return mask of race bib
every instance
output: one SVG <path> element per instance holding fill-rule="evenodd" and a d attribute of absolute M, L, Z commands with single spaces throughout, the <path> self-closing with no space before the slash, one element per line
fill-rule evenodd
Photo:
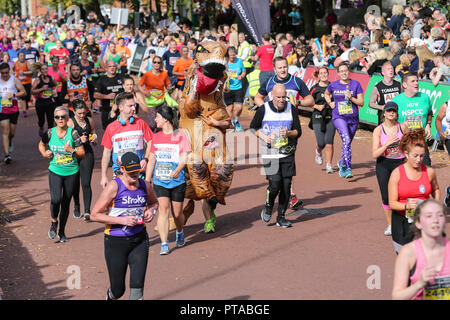
<path fill-rule="evenodd" d="M 172 179 L 172 177 L 170 176 L 172 172 L 172 163 L 157 163 L 155 173 L 156 178 L 159 180 L 163 181 L 167 181 Z"/>
<path fill-rule="evenodd" d="M 274 147 L 279 149 L 284 146 L 288 144 L 288 138 L 286 137 L 282 137 L 273 133 L 272 136 L 271 145 Z"/>
<path fill-rule="evenodd" d="M 67 165 L 73 163 L 73 156 L 72 154 L 64 153 L 56 153 L 54 156 L 56 165 Z"/>
<path fill-rule="evenodd" d="M 433 285 L 427 285 L 424 289 L 424 300 L 450 300 L 450 276 L 445 276 L 441 277 L 436 277 L 435 280 L 435 284 Z"/>
<path fill-rule="evenodd" d="M 236 70 L 231 70 L 227 72 L 227 76 L 231 79 L 236 79 L 238 75 Z"/>
<path fill-rule="evenodd" d="M 408 126 L 411 131 L 423 128 L 423 126 L 422 119 L 423 121 L 423 116 L 410 116 L 405 118 L 405 122 L 407 122 Z"/>
<path fill-rule="evenodd" d="M 340 101 L 338 104 L 338 109 L 339 115 L 344 115 L 353 114 L 353 110 L 352 105 L 350 102 L 346 101 Z"/>
<path fill-rule="evenodd" d="M 1 102 L 2 107 L 12 107 L 12 100 L 8 99 L 2 99 Z"/>
<path fill-rule="evenodd" d="M 42 96 L 46 98 L 48 98 L 52 96 L 53 94 L 53 92 L 49 90 L 46 90 L 42 92 Z"/>
<path fill-rule="evenodd" d="M 180 58 L 178 57 L 170 57 L 169 60 L 169 64 L 172 66 L 174 66 L 176 61 Z"/>

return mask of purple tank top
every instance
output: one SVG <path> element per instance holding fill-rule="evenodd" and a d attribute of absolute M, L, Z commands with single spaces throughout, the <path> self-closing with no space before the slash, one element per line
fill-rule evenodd
<path fill-rule="evenodd" d="M 114 179 L 118 185 L 118 190 L 116 196 L 113 200 L 109 209 L 108 214 L 109 216 L 122 217 L 127 215 L 136 216 L 143 216 L 147 202 L 147 193 L 145 181 L 139 178 L 139 187 L 135 190 L 130 190 L 126 188 L 119 176 L 118 177 Z M 145 224 L 139 224 L 132 227 L 116 224 L 118 225 L 107 225 L 105 229 L 105 234 L 113 236 L 123 237 L 130 236 L 140 233 L 141 231 L 145 229 Z"/>

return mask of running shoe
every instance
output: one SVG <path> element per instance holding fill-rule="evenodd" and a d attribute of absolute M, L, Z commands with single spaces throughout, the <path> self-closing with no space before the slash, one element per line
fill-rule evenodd
<path fill-rule="evenodd" d="M 48 236 L 50 239 L 54 239 L 55 238 L 57 234 L 57 230 L 58 222 L 51 222 L 51 226 L 48 232 Z"/>
<path fill-rule="evenodd" d="M 315 160 L 316 164 L 321 165 L 323 164 L 323 159 L 320 153 L 316 150 L 315 151 Z"/>
<path fill-rule="evenodd" d="M 236 133 L 237 132 L 242 132 L 243 130 L 242 126 L 240 125 L 239 121 L 235 121 L 234 125 Z"/>
<path fill-rule="evenodd" d="M 6 164 L 10 164 L 12 160 L 12 159 L 11 155 L 7 154 L 9 155 L 5 155 L 4 162 Z"/>
<path fill-rule="evenodd" d="M 8 149 L 9 153 L 12 153 L 14 151 L 14 147 L 11 141 L 10 140 L 9 151 Z"/>
<path fill-rule="evenodd" d="M 66 234 L 58 234 L 58 238 L 60 243 L 64 243 L 69 241 L 69 239 L 64 235 Z"/>
<path fill-rule="evenodd" d="M 391 236 L 392 234 L 391 225 L 390 225 L 385 229 L 384 234 L 386 236 Z"/>
<path fill-rule="evenodd" d="M 179 247 L 183 247 L 185 245 L 184 230 L 182 230 L 181 233 L 176 232 L 176 246 Z"/>
<path fill-rule="evenodd" d="M 204 229 L 205 233 L 211 233 L 215 232 L 215 227 L 212 221 L 210 220 L 212 219 L 210 219 L 205 222 Z"/>
<path fill-rule="evenodd" d="M 85 221 L 90 221 L 90 211 L 86 210 L 83 216 Z"/>
<path fill-rule="evenodd" d="M 261 218 L 264 222 L 268 223 L 270 220 L 271 219 L 273 210 L 273 206 L 269 205 L 270 204 L 265 204 L 265 206 L 261 213 Z"/>
<path fill-rule="evenodd" d="M 352 170 L 353 169 L 349 168 L 345 170 L 344 173 L 344 178 L 348 179 L 353 177 Z"/>
<path fill-rule="evenodd" d="M 345 177 L 344 171 L 345 173 L 346 167 L 342 164 L 341 160 L 338 161 L 339 173 L 340 177 Z"/>
<path fill-rule="evenodd" d="M 278 216 L 277 219 L 277 223 L 276 221 L 277 226 L 284 227 L 282 228 L 287 228 L 292 226 L 292 223 L 290 221 L 286 220 L 284 215 L 282 216 Z"/>
<path fill-rule="evenodd" d="M 295 210 L 296 209 L 302 205 L 303 205 L 303 201 L 297 198 L 295 194 L 293 193 L 291 193 L 289 200 L 289 204 L 290 208 Z"/>
<path fill-rule="evenodd" d="M 168 242 L 164 242 L 166 243 L 161 244 L 160 255 L 168 255 L 170 252 L 169 246 Z"/>
<path fill-rule="evenodd" d="M 73 214 L 74 218 L 78 218 L 77 219 L 82 217 L 80 210 L 80 205 L 75 205 L 74 208 Z"/>
<path fill-rule="evenodd" d="M 446 197 L 444 201 L 446 207 L 450 207 L 450 186 L 447 186 L 446 191 Z"/>
<path fill-rule="evenodd" d="M 326 167 L 326 171 L 329 175 L 330 174 L 334 173 L 334 169 L 332 168 L 331 164 L 327 164 Z"/>

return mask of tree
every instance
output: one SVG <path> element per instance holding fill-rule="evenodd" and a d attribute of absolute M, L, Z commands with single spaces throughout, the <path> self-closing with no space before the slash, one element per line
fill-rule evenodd
<path fill-rule="evenodd" d="M 7 14 L 5 15 L 9 15 L 18 14 L 21 10 L 21 4 L 20 0 L 0 0 L 0 12 Z"/>

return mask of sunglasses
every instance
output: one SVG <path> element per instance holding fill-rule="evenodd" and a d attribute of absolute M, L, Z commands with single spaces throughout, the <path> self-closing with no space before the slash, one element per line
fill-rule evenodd
<path fill-rule="evenodd" d="M 55 118 L 53 119 L 59 120 L 61 119 L 64 120 L 68 117 L 66 115 L 62 116 L 57 115 L 53 117 Z"/>
<path fill-rule="evenodd" d="M 153 61 L 154 64 L 160 64 L 163 62 L 161 61 Z"/>

